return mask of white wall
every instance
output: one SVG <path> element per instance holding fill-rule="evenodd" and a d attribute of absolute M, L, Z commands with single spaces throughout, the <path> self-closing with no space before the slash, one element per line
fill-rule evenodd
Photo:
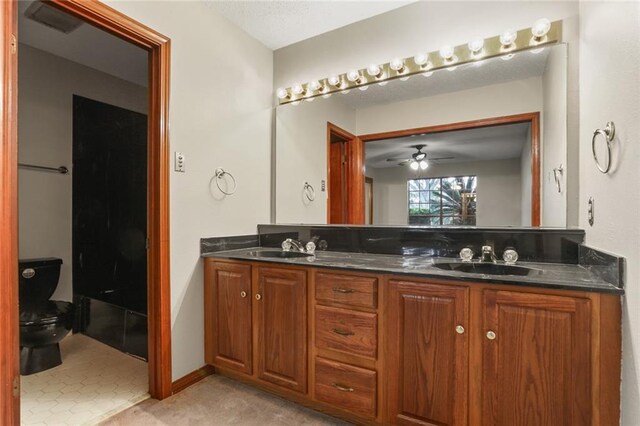
<path fill-rule="evenodd" d="M 19 161 L 23 163 L 58 167 L 63 165 L 70 169 L 71 173 L 66 175 L 23 169 L 19 169 L 19 258 L 58 257 L 63 259 L 60 281 L 52 299 L 72 301 L 72 141 L 73 94 L 146 114 L 148 101 L 146 88 L 134 84 L 28 46 L 21 43 L 19 49 L 20 55 L 19 78 L 19 124 Z M 140 55 L 147 54 L 141 50 Z"/>
<path fill-rule="evenodd" d="M 567 154 L 567 55 L 565 46 L 551 49 L 542 79 L 543 99 L 544 104 L 541 125 L 542 140 L 541 149 L 541 223 L 544 227 L 567 226 L 567 188 L 566 184 Z M 564 174 L 560 178 L 562 192 L 558 192 L 554 177 L 553 168 L 564 168 Z"/>
<path fill-rule="evenodd" d="M 419 177 L 443 177 L 469 175 L 476 175 L 478 179 L 477 190 L 477 209 L 476 226 L 521 226 L 521 198 L 531 194 L 521 194 L 521 186 L 520 159 L 505 160 L 457 163 L 438 165 L 433 164 L 424 172 L 420 173 Z M 395 167 L 380 169 L 368 168 L 366 174 L 374 179 L 373 183 L 374 193 L 374 225 L 408 225 L 408 208 L 407 179 L 416 178 L 416 172 L 407 167 Z"/>
<path fill-rule="evenodd" d="M 256 224 L 268 222 L 270 210 L 270 165 L 273 92 L 273 52 L 215 13 L 202 2 L 180 1 L 151 1 L 147 2 L 108 0 L 110 6 L 171 38 L 170 142 L 172 151 L 181 151 L 186 156 L 186 173 L 172 173 L 170 182 L 171 224 L 171 290 L 173 379 L 177 379 L 204 365 L 203 268 L 199 253 L 199 241 L 201 237 L 256 233 Z M 209 188 L 215 167 L 222 167 L 234 175 L 239 185 L 234 196 L 224 197 Z"/>
<path fill-rule="evenodd" d="M 356 126 L 358 135 L 428 126 L 531 112 L 541 111 L 543 106 L 541 81 L 539 77 L 526 79 L 438 95 L 358 109 L 356 116 Z"/>
<path fill-rule="evenodd" d="M 321 192 L 321 180 L 327 180 L 327 121 L 351 133 L 355 133 L 355 121 L 356 111 L 343 103 L 338 95 L 327 99 L 318 99 L 312 102 L 304 102 L 300 105 L 287 104 L 278 108 L 276 118 L 276 208 L 276 215 L 278 223 L 327 223 L 327 192 Z M 316 192 L 315 200 L 311 203 L 303 193 L 304 182 L 311 184 Z"/>
<path fill-rule="evenodd" d="M 454 45 L 465 44 L 472 38 L 478 36 L 494 36 L 509 28 L 521 29 L 531 26 L 534 21 L 542 17 L 552 20 L 565 19 L 564 37 L 571 35 L 570 27 L 578 12 L 578 4 L 574 1 L 533 2 L 441 1 L 420 1 L 378 16 L 300 42 L 275 51 L 274 74 L 275 87 L 289 87 L 295 82 L 323 78 L 334 73 L 362 67 L 372 63 L 384 63 L 395 57 L 410 57 L 421 51 L 434 51 L 447 44 Z"/>
<path fill-rule="evenodd" d="M 623 309 L 622 425 L 634 426 L 640 424 L 640 226 L 640 193 L 637 187 L 640 175 L 640 3 L 628 2 L 581 2 L 580 11 L 580 226 L 586 230 L 587 244 L 623 256 L 627 259 L 626 286 Z M 609 175 L 603 175 L 597 170 L 593 161 L 590 144 L 593 131 L 604 126 L 611 119 L 616 125 L 613 168 Z M 592 196 L 595 200 L 595 224 L 590 228 L 587 219 L 587 199 Z"/>

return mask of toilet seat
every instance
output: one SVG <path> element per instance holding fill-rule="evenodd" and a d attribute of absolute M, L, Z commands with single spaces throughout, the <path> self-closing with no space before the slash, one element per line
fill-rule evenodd
<path fill-rule="evenodd" d="M 59 301 L 48 301 L 44 308 L 26 311 L 20 310 L 19 326 L 39 326 L 53 324 L 63 322 L 71 315 L 73 314 L 73 305 L 71 302 Z"/>

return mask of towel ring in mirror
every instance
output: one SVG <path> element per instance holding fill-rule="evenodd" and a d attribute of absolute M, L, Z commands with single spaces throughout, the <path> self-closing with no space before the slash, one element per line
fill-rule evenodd
<path fill-rule="evenodd" d="M 609 172 L 611 165 L 611 143 L 615 136 L 615 124 L 611 121 L 609 121 L 604 129 L 595 129 L 592 139 L 592 151 L 594 160 L 599 171 L 605 174 Z M 596 151 L 596 140 L 599 135 L 605 139 L 607 146 L 607 156 L 606 167 L 602 166 L 597 156 Z"/>
<path fill-rule="evenodd" d="M 215 171 L 215 178 L 217 188 L 225 195 L 232 195 L 236 192 L 237 186 L 236 180 L 233 175 L 226 171 L 222 168 L 217 168 Z M 222 189 L 220 185 L 220 180 L 224 180 L 225 175 L 230 177 L 233 183 L 233 188 L 227 191 Z"/>
<path fill-rule="evenodd" d="M 312 185 L 305 181 L 303 190 L 306 197 L 309 201 L 314 201 L 315 199 L 315 191 Z"/>

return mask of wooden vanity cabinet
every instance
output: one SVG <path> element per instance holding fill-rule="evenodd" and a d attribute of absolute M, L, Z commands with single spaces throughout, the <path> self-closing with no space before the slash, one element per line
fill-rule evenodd
<path fill-rule="evenodd" d="M 307 393 L 307 350 L 308 346 L 307 329 L 307 271 L 299 269 L 254 266 L 250 264 L 206 259 L 205 264 L 205 359 L 208 364 L 230 373 L 237 372 L 248 378 L 302 394 Z"/>
<path fill-rule="evenodd" d="M 208 364 L 225 368 L 250 375 L 253 373 L 252 360 L 252 285 L 251 266 L 247 265 L 222 262 L 206 261 L 205 266 L 205 283 L 204 287 L 205 311 L 205 360 Z"/>
<path fill-rule="evenodd" d="M 467 287 L 390 279 L 387 284 L 387 363 L 388 417 L 389 423 L 408 425 L 465 425 L 467 421 L 468 343 L 469 292 Z"/>
<path fill-rule="evenodd" d="M 481 394 L 482 398 L 482 424 L 487 425 L 586 425 L 591 423 L 592 416 L 591 385 L 591 343 L 592 339 L 591 320 L 591 300 L 584 298 L 486 289 L 483 293 L 482 366 Z"/>
<path fill-rule="evenodd" d="M 381 275 L 311 267 L 205 259 L 205 360 L 222 374 L 248 382 L 289 399 L 358 424 L 411 425 L 579 425 L 606 426 L 619 423 L 621 339 L 621 315 L 620 296 L 600 293 L 430 279 L 397 275 Z"/>
<path fill-rule="evenodd" d="M 257 338 L 257 376 L 260 380 L 302 393 L 307 392 L 307 288 L 306 271 L 286 269 L 274 267 L 256 267 L 255 294 L 255 323 Z"/>

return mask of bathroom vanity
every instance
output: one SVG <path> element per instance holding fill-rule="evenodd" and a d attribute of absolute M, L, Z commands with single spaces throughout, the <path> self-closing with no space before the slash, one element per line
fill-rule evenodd
<path fill-rule="evenodd" d="M 622 261 L 579 245 L 580 236 L 540 231 L 492 232 L 396 229 L 396 247 L 387 236 L 387 252 L 403 247 L 405 254 L 363 253 L 368 244 L 380 244 L 380 233 L 388 234 L 394 230 L 365 228 L 308 227 L 297 235 L 325 235 L 343 250 L 346 241 L 358 241 L 360 251 L 317 251 L 312 257 L 294 251 L 290 256 L 270 242 L 291 234 L 292 228 L 269 227 L 281 232 L 258 236 L 258 242 L 227 239 L 204 240 L 206 363 L 215 367 L 217 373 L 248 382 L 286 398 L 358 424 L 383 424 L 504 425 L 533 424 L 607 425 L 616 423 L 619 416 L 621 286 L 611 282 L 621 270 Z M 521 257 L 532 258 L 531 247 L 547 246 L 546 255 L 563 258 L 519 262 L 521 276 L 495 269 L 495 274 L 468 272 L 454 267 L 463 263 L 451 255 L 459 239 L 491 238 L 503 245 L 500 236 L 523 247 Z M 240 241 L 246 248 L 224 251 Z M 418 237 L 425 239 L 422 249 L 416 244 Z M 206 245 L 223 251 L 206 252 Z M 575 253 L 575 263 L 567 261 Z M 338 231 L 343 242 L 335 240 Z"/>

